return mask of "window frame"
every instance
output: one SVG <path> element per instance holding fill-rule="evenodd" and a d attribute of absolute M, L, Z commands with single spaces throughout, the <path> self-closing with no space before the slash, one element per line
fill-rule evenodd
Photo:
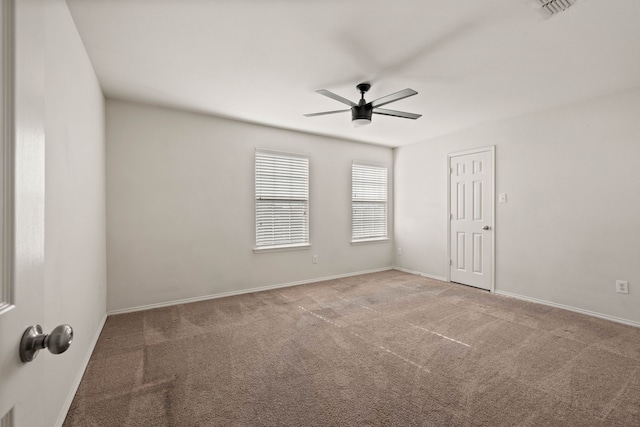
<path fill-rule="evenodd" d="M 382 242 L 389 242 L 389 167 L 385 164 L 381 164 L 369 162 L 353 160 L 351 164 L 351 244 L 355 245 Z M 354 209 L 357 202 L 372 203 L 378 203 L 384 206 L 384 235 L 378 235 L 366 237 L 354 238 Z M 354 176 L 355 168 L 359 166 L 380 169 L 384 169 L 385 173 L 384 192 L 384 201 L 382 202 L 378 200 L 359 200 L 361 201 L 354 200 Z"/>
<path fill-rule="evenodd" d="M 268 149 L 256 148 L 254 155 L 254 217 L 255 225 L 254 244 L 253 253 L 287 251 L 308 249 L 311 247 L 310 233 L 310 208 L 311 204 L 310 199 L 310 159 L 309 155 L 302 153 L 296 153 L 280 151 Z M 284 159 L 304 159 L 306 162 L 306 199 L 303 199 L 306 203 L 305 215 L 306 219 L 306 240 L 301 242 L 293 242 L 274 244 L 265 244 L 259 245 L 259 216 L 258 208 L 260 199 L 258 195 L 259 188 L 258 179 L 258 159 L 260 154 L 277 157 Z M 291 198 L 281 200 L 290 202 L 298 199 Z"/>

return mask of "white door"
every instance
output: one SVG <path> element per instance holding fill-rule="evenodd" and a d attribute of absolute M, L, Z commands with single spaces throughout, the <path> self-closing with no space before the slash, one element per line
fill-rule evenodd
<path fill-rule="evenodd" d="M 491 147 L 482 149 L 449 155 L 450 179 L 449 193 L 450 205 L 450 281 L 493 291 L 493 212 L 494 200 L 493 177 L 494 149 Z"/>
<path fill-rule="evenodd" d="M 43 354 L 30 363 L 21 363 L 19 356 L 19 345 L 23 332 L 31 325 L 43 323 L 44 294 L 43 289 L 44 237 L 44 135 L 43 122 L 44 100 L 44 21 L 42 0 L 2 0 L 2 67 L 1 71 L 2 113 L 1 131 L 2 154 L 1 192 L 2 256 L 0 290 L 0 426 L 33 427 L 52 425 L 53 420 L 43 420 L 42 404 L 47 397 L 42 395 Z"/>

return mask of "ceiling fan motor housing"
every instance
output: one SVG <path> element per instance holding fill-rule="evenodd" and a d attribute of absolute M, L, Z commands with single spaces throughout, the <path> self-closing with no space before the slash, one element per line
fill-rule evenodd
<path fill-rule="evenodd" d="M 361 94 L 361 98 L 358 105 L 352 107 L 352 121 L 359 120 L 366 120 L 371 121 L 372 114 L 373 108 L 371 103 L 366 103 L 364 98 L 364 94 L 370 89 L 371 85 L 368 83 L 361 83 L 356 86 Z"/>
<path fill-rule="evenodd" d="M 370 104 L 360 104 L 362 105 L 353 106 L 351 110 L 352 112 L 352 121 L 360 119 L 363 120 L 371 120 L 373 108 Z"/>

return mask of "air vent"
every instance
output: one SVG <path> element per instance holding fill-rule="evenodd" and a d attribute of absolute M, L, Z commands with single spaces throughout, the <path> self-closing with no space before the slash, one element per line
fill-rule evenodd
<path fill-rule="evenodd" d="M 537 0 L 537 2 L 541 8 L 540 12 L 543 16 L 548 17 L 552 16 L 567 9 L 574 4 L 578 0 Z"/>

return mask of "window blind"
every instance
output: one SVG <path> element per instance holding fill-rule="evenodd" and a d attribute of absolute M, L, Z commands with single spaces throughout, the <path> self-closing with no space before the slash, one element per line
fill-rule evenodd
<path fill-rule="evenodd" d="M 353 162 L 352 167 L 352 241 L 382 238 L 387 238 L 387 167 L 375 166 Z"/>
<path fill-rule="evenodd" d="M 308 196 L 309 192 L 308 175 L 309 162 L 308 157 L 257 150 L 255 160 L 256 229 L 256 248 L 305 244 L 309 243 L 309 218 L 308 211 L 309 203 Z"/>

